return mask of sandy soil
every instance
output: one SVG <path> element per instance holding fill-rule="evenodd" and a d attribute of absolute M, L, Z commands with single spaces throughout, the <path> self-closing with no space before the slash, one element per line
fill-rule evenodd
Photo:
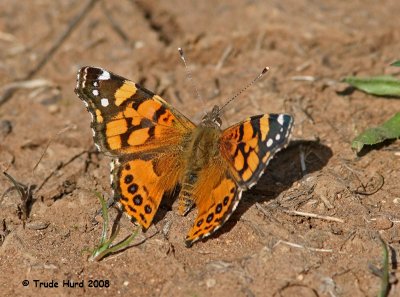
<path fill-rule="evenodd" d="M 390 245 L 392 279 L 399 278 L 398 257 L 400 246 L 400 141 L 391 142 L 357 157 L 350 148 L 350 141 L 364 129 L 382 122 L 400 109 L 400 100 L 374 97 L 347 89 L 340 79 L 349 75 L 399 74 L 399 68 L 387 66 L 400 57 L 399 1 L 305 1 L 208 1 L 104 1 L 93 4 L 88 1 L 19 1 L 5 0 L 0 2 L 0 168 L 25 185 L 34 185 L 29 214 L 24 228 L 21 216 L 21 199 L 16 191 L 7 192 L 0 203 L 0 296 L 287 296 L 377 296 L 381 280 L 370 271 L 369 264 L 381 267 L 382 253 L 379 236 Z M 183 239 L 195 216 L 195 211 L 183 218 L 176 213 L 176 205 L 162 204 L 153 227 L 135 239 L 132 247 L 98 262 L 88 262 L 89 251 L 98 243 L 102 224 L 93 224 L 93 217 L 100 206 L 94 191 L 109 195 L 109 158 L 94 152 L 89 116 L 74 92 L 76 71 L 83 65 L 101 66 L 129 78 L 158 93 L 196 122 L 205 109 L 224 102 L 259 73 L 265 65 L 271 68 L 271 72 L 234 102 L 224 116 L 225 127 L 254 114 L 277 112 L 291 113 L 296 121 L 290 146 L 276 156 L 255 188 L 245 193 L 237 210 L 223 228 L 209 239 L 186 249 Z M 204 106 L 196 101 L 177 52 L 179 46 L 184 48 L 197 85 L 205 102 Z M 128 235 L 135 227 L 123 216 L 119 240 Z M 36 288 L 35 281 L 59 283 L 59 288 Z M 66 288 L 61 285 L 68 280 L 76 282 L 84 281 L 84 288 Z M 11 186 L 7 178 L 0 175 L 0 195 Z M 389 296 L 400 296 L 400 287 L 394 282 Z M 109 280 L 108 288 L 89 287 L 90 283 L 105 284 L 102 280 Z M 10 84 L 23 80 L 31 82 L 10 90 Z M 110 214 L 114 219 L 118 212 L 112 208 Z M 301 155 L 305 161 L 305 171 L 301 166 Z M 316 214 L 314 218 L 296 212 Z M 24 280 L 31 282 L 26 288 L 21 284 Z"/>

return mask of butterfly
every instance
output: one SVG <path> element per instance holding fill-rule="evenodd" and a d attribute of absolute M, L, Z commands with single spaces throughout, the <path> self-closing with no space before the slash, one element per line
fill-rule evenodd
<path fill-rule="evenodd" d="M 131 81 L 101 68 L 91 67 L 83 67 L 78 71 L 75 91 L 93 117 L 91 125 L 96 148 L 113 158 L 111 171 L 112 187 L 114 191 L 114 199 L 128 216 L 134 219 L 145 229 L 149 228 L 164 195 L 170 195 L 180 189 L 178 196 L 179 213 L 185 214 L 196 206 L 198 213 L 193 225 L 185 239 L 186 246 L 190 247 L 195 242 L 212 234 L 224 224 L 235 210 L 241 198 L 242 192 L 254 186 L 260 178 L 273 155 L 287 145 L 294 119 L 289 114 L 266 114 L 254 116 L 222 130 L 221 127 L 220 108 L 216 105 L 202 119 L 198 126 L 174 108 L 159 96 Z"/>

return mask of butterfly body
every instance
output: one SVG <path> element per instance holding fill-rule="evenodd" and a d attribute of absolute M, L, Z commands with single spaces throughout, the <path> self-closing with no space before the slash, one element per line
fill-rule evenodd
<path fill-rule="evenodd" d="M 155 94 L 124 78 L 100 68 L 92 67 L 83 67 L 78 73 L 76 92 L 83 101 L 93 118 L 92 127 L 96 146 L 114 159 L 111 176 L 115 199 L 127 215 L 134 219 L 146 229 L 149 227 L 164 195 L 170 194 L 180 186 L 179 198 L 179 213 L 186 214 L 195 204 L 198 213 L 193 226 L 186 237 L 187 246 L 213 233 L 223 225 L 238 205 L 242 192 L 253 186 L 263 174 L 268 162 L 276 152 L 287 144 L 293 121 L 291 115 L 281 114 L 268 114 L 251 117 L 222 131 L 221 127 L 220 110 L 217 105 L 204 116 L 200 124 L 196 125 Z"/>
<path fill-rule="evenodd" d="M 202 169 L 208 168 L 213 164 L 219 163 L 222 157 L 219 148 L 219 139 L 221 134 L 221 130 L 218 125 L 207 124 L 201 124 L 194 129 L 189 142 L 188 141 L 188 146 L 184 147 L 183 158 L 187 160 L 186 167 L 183 175 L 180 180 L 181 190 L 178 198 L 179 202 L 179 211 L 181 214 L 185 214 L 190 210 L 193 205 L 195 196 L 193 192 L 201 185 L 198 185 L 198 179 Z"/>

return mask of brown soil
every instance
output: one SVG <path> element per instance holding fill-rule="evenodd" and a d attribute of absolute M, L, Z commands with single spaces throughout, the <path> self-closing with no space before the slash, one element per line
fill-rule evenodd
<path fill-rule="evenodd" d="M 78 25 L 73 23 L 88 1 L 0 1 L 0 83 L 2 87 L 0 111 L 0 168 L 25 185 L 36 185 L 25 228 L 20 214 L 23 209 L 20 197 L 16 191 L 7 192 L 0 203 L 0 296 L 117 296 L 377 296 L 381 280 L 370 271 L 369 264 L 381 268 L 382 252 L 379 235 L 390 245 L 392 279 L 399 278 L 398 255 L 400 248 L 400 141 L 391 142 L 357 157 L 350 147 L 351 140 L 365 128 L 379 124 L 400 109 L 400 100 L 375 97 L 347 89 L 340 79 L 348 75 L 399 74 L 399 68 L 387 66 L 400 57 L 399 1 L 305 1 L 205 1 L 103 1 L 89 6 Z M 89 251 L 99 242 L 102 224 L 94 224 L 93 219 L 100 206 L 94 191 L 110 195 L 108 157 L 94 152 L 89 115 L 74 93 L 76 71 L 83 65 L 100 66 L 129 78 L 160 94 L 196 122 L 204 110 L 222 103 L 261 71 L 264 66 L 270 66 L 271 72 L 234 102 L 224 116 L 225 126 L 255 114 L 274 112 L 289 112 L 295 117 L 295 125 L 291 145 L 277 155 L 256 187 L 246 193 L 233 217 L 211 238 L 186 249 L 183 239 L 195 216 L 195 211 L 184 217 L 178 216 L 174 206 L 162 205 L 154 225 L 135 239 L 132 247 L 97 262 L 88 262 Z M 196 102 L 177 51 L 178 46 L 184 47 L 194 77 L 206 106 Z M 21 80 L 48 80 L 40 87 L 8 89 L 9 84 Z M 122 216 L 119 240 L 130 234 L 135 226 Z M 60 282 L 60 288 L 36 288 L 33 280 Z M 63 280 L 85 281 L 85 288 L 62 288 Z M 109 280 L 109 288 L 89 288 L 89 280 Z M 3 174 L 0 178 L 0 195 L 12 185 Z M 400 296 L 400 285 L 393 283 L 389 296 Z M 317 218 L 295 215 L 295 211 L 317 214 Z M 305 161 L 305 172 L 300 165 L 301 154 Z M 109 214 L 115 219 L 117 212 L 113 208 Z M 23 287 L 22 280 L 30 281 L 29 287 Z M 73 30 L 61 40 L 68 27 Z"/>

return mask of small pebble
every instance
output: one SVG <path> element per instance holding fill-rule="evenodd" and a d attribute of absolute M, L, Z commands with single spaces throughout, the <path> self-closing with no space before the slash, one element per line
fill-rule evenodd
<path fill-rule="evenodd" d="M 34 222 L 31 222 L 27 223 L 26 227 L 33 230 L 41 230 L 46 229 L 49 225 L 49 223 L 45 222 L 38 221 Z"/>
<path fill-rule="evenodd" d="M 391 221 L 386 217 L 377 217 L 375 221 L 375 225 L 376 229 L 381 230 L 385 230 L 389 229 L 393 226 L 393 222 Z"/>
<path fill-rule="evenodd" d="M 0 134 L 3 136 L 5 136 L 11 133 L 12 131 L 12 125 L 11 121 L 7 120 L 2 120 L 0 123 Z"/>
<path fill-rule="evenodd" d="M 304 279 L 304 275 L 303 274 L 299 274 L 297 277 L 298 282 L 299 281 L 302 281 Z"/>
<path fill-rule="evenodd" d="M 44 264 L 44 268 L 47 269 L 49 269 L 54 270 L 59 268 L 55 265 L 53 264 L 52 264 Z"/>
<path fill-rule="evenodd" d="M 207 278 L 206 283 L 207 288 L 211 288 L 215 286 L 216 284 L 216 280 L 214 279 L 208 279 Z"/>
<path fill-rule="evenodd" d="M 48 106 L 48 110 L 51 114 L 55 114 L 59 112 L 60 110 L 60 109 L 59 105 L 53 104 L 55 105 L 50 105 Z"/>

